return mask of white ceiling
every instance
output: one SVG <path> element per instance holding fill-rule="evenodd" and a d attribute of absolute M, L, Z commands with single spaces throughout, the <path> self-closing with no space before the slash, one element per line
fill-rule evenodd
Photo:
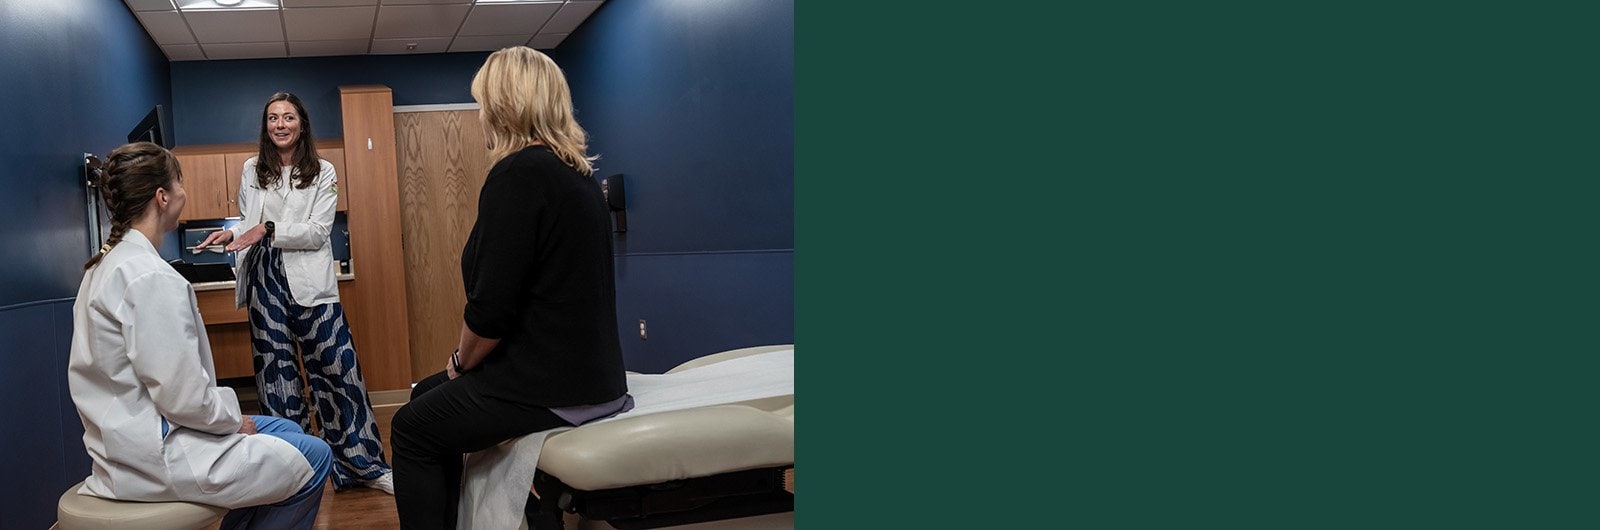
<path fill-rule="evenodd" d="M 242 0 L 235 6 L 223 6 L 215 0 L 123 0 L 171 61 L 183 61 L 379 54 L 410 54 L 485 51 L 520 45 L 541 49 L 555 48 L 605 0 Z"/>

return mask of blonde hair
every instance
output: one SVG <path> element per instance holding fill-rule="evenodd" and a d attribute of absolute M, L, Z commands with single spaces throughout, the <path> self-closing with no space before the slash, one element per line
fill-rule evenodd
<path fill-rule="evenodd" d="M 584 175 L 591 175 L 594 170 L 592 163 L 599 156 L 588 156 L 586 134 L 575 119 L 569 88 L 561 70 L 547 55 L 530 48 L 521 46 L 502 49 L 491 54 L 476 74 L 471 85 L 471 94 L 482 110 L 492 161 L 498 161 L 526 147 L 536 141 L 542 141 L 565 163 Z"/>

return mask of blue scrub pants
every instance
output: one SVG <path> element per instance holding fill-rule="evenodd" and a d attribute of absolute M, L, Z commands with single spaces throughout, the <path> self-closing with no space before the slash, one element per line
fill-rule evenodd
<path fill-rule="evenodd" d="M 315 472 L 313 477 L 294 495 L 280 503 L 230 510 L 222 520 L 219 530 L 311 530 L 316 518 L 327 479 L 332 468 L 332 453 L 328 445 L 317 437 L 305 434 L 295 422 L 280 418 L 264 416 L 250 416 L 255 421 L 258 434 L 273 436 L 289 442 L 299 449 Z"/>

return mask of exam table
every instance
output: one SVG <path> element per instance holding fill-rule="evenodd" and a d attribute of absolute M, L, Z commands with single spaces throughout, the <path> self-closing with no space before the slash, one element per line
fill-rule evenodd
<path fill-rule="evenodd" d="M 785 488 L 785 472 L 793 468 L 794 444 L 794 398 L 792 394 L 727 404 L 657 413 L 588 425 L 547 437 L 532 487 L 537 497 L 528 503 L 530 527 L 536 530 L 562 528 L 561 512 L 575 513 L 590 521 L 605 521 L 623 530 L 651 528 L 789 512 L 792 520 L 793 494 Z M 739 358 L 793 347 L 788 345 L 738 349 L 694 359 L 665 372 L 674 374 Z"/>
<path fill-rule="evenodd" d="M 524 506 L 525 527 L 536 530 L 613 527 L 625 530 L 690 525 L 683 528 L 793 528 L 792 473 L 794 458 L 793 344 L 738 349 L 697 358 L 661 374 L 629 374 L 629 386 L 636 403 L 633 412 L 546 435 L 536 453 L 537 468 L 532 473 L 532 492 Z M 713 398 L 682 400 L 683 396 L 726 391 L 727 402 Z M 496 528 L 499 524 L 469 524 L 470 528 Z"/>

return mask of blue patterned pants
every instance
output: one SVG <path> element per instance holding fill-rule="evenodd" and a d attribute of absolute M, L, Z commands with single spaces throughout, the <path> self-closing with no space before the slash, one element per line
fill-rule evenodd
<path fill-rule="evenodd" d="M 323 440 L 334 450 L 333 482 L 336 489 L 344 489 L 359 482 L 378 478 L 391 468 L 384 462 L 382 445 L 342 307 L 338 302 L 307 308 L 294 303 L 282 265 L 282 251 L 264 242 L 244 258 L 254 260 L 248 280 L 249 312 L 256 383 L 263 413 L 295 421 L 307 432 L 312 432 L 310 413 L 314 409 Z M 306 402 L 305 384 L 309 380 L 311 403 Z M 303 381 L 298 364 L 303 362 L 306 376 Z"/>

